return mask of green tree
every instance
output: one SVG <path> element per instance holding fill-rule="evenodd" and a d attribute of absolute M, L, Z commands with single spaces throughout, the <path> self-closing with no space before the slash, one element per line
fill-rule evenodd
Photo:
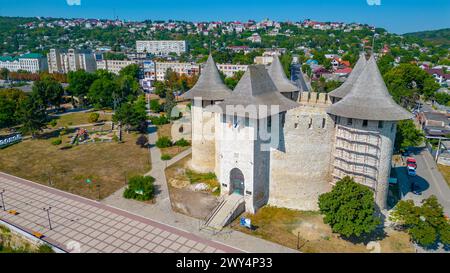
<path fill-rule="evenodd" d="M 117 78 L 116 82 L 119 89 L 119 94 L 118 92 L 120 102 L 129 101 L 133 101 L 138 96 L 140 89 L 139 83 L 138 83 L 136 79 L 129 75 L 124 75 L 122 76 Z"/>
<path fill-rule="evenodd" d="M 384 74 L 384 79 L 389 90 L 395 101 L 405 106 L 410 107 L 414 105 L 421 95 L 426 99 L 434 98 L 435 92 L 439 89 L 439 85 L 434 81 L 433 77 L 426 72 L 415 65 L 409 64 L 401 64 L 398 66 L 393 68 Z"/>
<path fill-rule="evenodd" d="M 25 99 L 20 102 L 19 108 L 17 114 L 22 125 L 21 129 L 22 133 L 31 133 L 33 139 L 37 133 L 41 131 L 46 125 L 48 118 L 45 108 L 40 102 L 37 94 L 33 93 Z"/>
<path fill-rule="evenodd" d="M 0 71 L 0 77 L 4 80 L 8 80 L 9 76 L 9 70 L 6 68 L 2 68 Z"/>
<path fill-rule="evenodd" d="M 292 77 L 291 76 L 291 71 L 292 55 L 288 53 L 281 56 L 280 61 L 284 70 L 285 73 L 288 78 Z"/>
<path fill-rule="evenodd" d="M 395 142 L 395 148 L 397 151 L 405 149 L 409 147 L 414 147 L 420 145 L 424 139 L 424 135 L 422 131 L 416 127 L 412 120 L 405 120 L 399 122 L 397 126 L 397 130 Z"/>
<path fill-rule="evenodd" d="M 431 246 L 438 242 L 442 242 L 443 244 L 450 245 L 450 223 L 445 217 L 442 207 L 435 196 L 432 196 L 427 199 L 423 200 L 421 206 L 416 206 L 412 200 L 401 200 L 396 206 L 392 212 L 390 218 L 404 227 L 411 236 L 414 241 L 420 245 L 427 247 Z"/>
<path fill-rule="evenodd" d="M 23 101 L 27 99 L 27 95 L 23 91 L 15 89 L 2 89 L 0 92 L 0 128 L 7 128 L 19 124 L 19 119 L 18 115 L 19 107 Z"/>
<path fill-rule="evenodd" d="M 72 71 L 68 73 L 68 81 L 69 85 L 67 89 L 68 93 L 73 97 L 73 96 L 77 97 L 80 101 L 80 103 L 84 104 L 84 97 L 87 95 L 92 84 L 97 78 L 96 74 L 92 73 L 89 73 L 83 70 L 78 70 L 76 71 Z"/>
<path fill-rule="evenodd" d="M 234 73 L 232 77 L 227 77 L 224 79 L 224 83 L 231 89 L 233 90 L 236 86 L 242 77 L 244 73 L 244 71 L 238 71 Z"/>
<path fill-rule="evenodd" d="M 114 106 L 114 100 L 118 100 L 120 92 L 117 83 L 113 80 L 107 77 L 102 77 L 95 80 L 90 87 L 87 96 L 90 102 L 97 108 L 105 108 Z"/>
<path fill-rule="evenodd" d="M 132 103 L 133 102 L 129 102 L 121 104 L 114 114 L 113 119 L 114 122 L 118 122 L 121 126 L 125 126 L 128 133 L 131 128 L 135 128 L 141 131 L 145 130 L 145 124 L 147 116 L 146 112 L 145 99 L 140 99 Z"/>
<path fill-rule="evenodd" d="M 123 68 L 119 73 L 119 74 L 121 77 L 126 76 L 128 76 L 136 80 L 139 80 L 140 69 L 138 64 L 132 64 Z"/>
<path fill-rule="evenodd" d="M 32 88 L 32 93 L 34 94 L 34 98 L 38 100 L 38 101 L 43 107 L 47 108 L 49 106 L 57 107 L 58 109 L 62 101 L 62 98 L 64 94 L 64 90 L 61 84 L 53 78 L 49 76 L 44 76 L 39 80 L 35 81 Z"/>
<path fill-rule="evenodd" d="M 345 177 L 336 183 L 331 192 L 326 193 L 319 196 L 319 206 L 321 214 L 325 215 L 324 222 L 330 225 L 333 231 L 338 233 L 346 237 L 355 236 L 359 237 L 364 234 L 371 234 L 381 222 L 380 218 L 375 216 L 375 208 L 374 195 L 369 187 L 356 183 L 351 177 Z"/>

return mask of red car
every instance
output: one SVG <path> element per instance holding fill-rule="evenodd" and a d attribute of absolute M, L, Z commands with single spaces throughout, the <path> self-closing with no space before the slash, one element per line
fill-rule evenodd
<path fill-rule="evenodd" d="M 417 165 L 416 159 L 412 158 L 413 157 L 408 157 L 406 161 L 408 165 L 409 164 L 412 164 Z"/>

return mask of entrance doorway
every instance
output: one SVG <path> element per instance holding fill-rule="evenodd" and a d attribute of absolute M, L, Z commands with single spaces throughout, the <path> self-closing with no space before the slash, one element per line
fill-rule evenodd
<path fill-rule="evenodd" d="M 244 187 L 245 189 L 244 182 L 244 176 L 241 170 L 237 168 L 235 168 L 230 171 L 230 194 L 235 193 L 243 196 L 244 194 Z"/>

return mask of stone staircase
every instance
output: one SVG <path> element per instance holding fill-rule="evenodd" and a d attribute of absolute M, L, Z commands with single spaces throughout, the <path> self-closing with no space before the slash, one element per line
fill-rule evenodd
<path fill-rule="evenodd" d="M 222 230 L 222 229 L 242 213 L 245 211 L 245 204 L 244 197 L 241 195 L 233 193 L 232 195 L 226 196 L 221 199 L 219 203 L 206 219 L 204 226 L 203 224 L 203 229 L 206 229 L 218 231 Z"/>

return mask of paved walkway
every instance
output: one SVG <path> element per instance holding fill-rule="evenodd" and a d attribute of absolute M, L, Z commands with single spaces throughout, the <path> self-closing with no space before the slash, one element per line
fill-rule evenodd
<path fill-rule="evenodd" d="M 159 253 L 178 252 L 240 252 L 235 248 L 208 240 L 171 226 L 81 197 L 0 172 L 0 190 L 6 190 L 3 194 L 6 211 L 0 208 L 0 220 L 23 230 L 28 233 L 39 232 L 45 236 L 43 240 L 66 251 L 76 251 L 93 253 L 102 252 L 111 253 L 122 252 L 155 252 Z M 46 212 L 42 209 L 51 206 L 50 214 L 52 229 L 50 228 Z M 16 210 L 18 215 L 9 214 L 7 210 Z"/>

